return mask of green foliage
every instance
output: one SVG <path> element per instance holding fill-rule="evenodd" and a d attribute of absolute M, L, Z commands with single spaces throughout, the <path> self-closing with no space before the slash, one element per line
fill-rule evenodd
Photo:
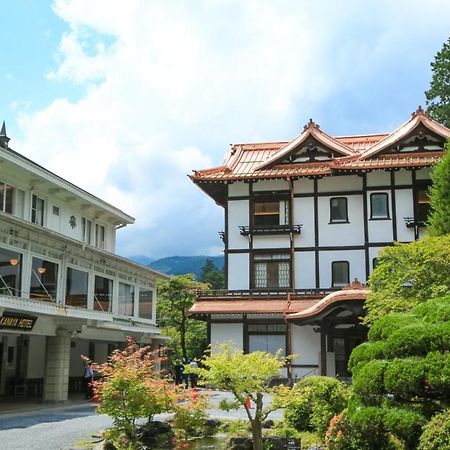
<path fill-rule="evenodd" d="M 432 183 L 430 190 L 431 212 L 428 218 L 428 224 L 427 231 L 432 236 L 440 236 L 450 233 L 450 141 L 447 144 L 447 150 L 442 160 L 433 167 L 431 175 Z M 450 123 L 450 115 L 447 118 Z M 450 113 L 450 106 L 448 106 L 449 110 Z"/>
<path fill-rule="evenodd" d="M 312 376 L 300 381 L 293 388 L 291 394 L 290 399 L 285 408 L 285 420 L 288 425 L 300 431 L 309 431 L 316 432 L 321 434 L 325 433 L 331 418 L 345 408 L 347 399 L 347 390 L 346 385 L 334 378 L 317 376 Z"/>
<path fill-rule="evenodd" d="M 193 274 L 175 276 L 167 280 L 161 280 L 158 284 L 158 297 L 157 308 L 158 322 L 161 327 L 167 329 L 171 328 L 172 337 L 178 339 L 181 355 L 177 353 L 173 356 L 177 357 L 181 356 L 185 358 L 195 356 L 188 354 L 188 348 L 192 349 L 196 347 L 196 352 L 205 349 L 198 348 L 198 342 L 206 342 L 206 338 L 204 325 L 198 325 L 198 322 L 188 318 L 188 312 L 194 303 L 199 290 L 208 290 L 209 286 L 204 283 L 197 282 Z M 200 340 L 197 341 L 198 337 L 195 331 L 202 331 L 204 335 L 200 335 Z M 178 352 L 175 342 L 172 350 Z"/>
<path fill-rule="evenodd" d="M 365 398 L 366 404 L 370 405 L 380 401 L 380 397 L 385 394 L 384 385 L 384 373 L 387 365 L 387 361 L 375 359 L 367 362 L 358 372 L 358 376 L 354 378 L 353 386 L 353 390 L 361 397 Z"/>
<path fill-rule="evenodd" d="M 349 359 L 349 370 L 355 375 L 359 367 L 364 364 L 374 359 L 382 359 L 384 356 L 384 351 L 385 343 L 381 341 L 374 342 L 367 342 L 360 345 L 355 348 L 352 352 Z"/>
<path fill-rule="evenodd" d="M 201 359 L 208 344 L 207 333 L 207 326 L 204 321 L 190 320 L 187 322 L 186 335 L 186 352 L 192 359 Z M 168 327 L 166 328 L 162 328 L 162 334 L 169 337 L 170 339 L 167 343 L 167 348 L 172 360 L 183 359 L 183 353 L 181 345 L 181 338 L 179 330 L 175 327 Z"/>
<path fill-rule="evenodd" d="M 363 322 L 370 325 L 387 314 L 394 312 L 407 312 L 417 305 L 431 299 L 450 294 L 450 234 L 445 236 L 429 237 L 407 244 L 397 244 L 383 249 L 379 256 L 377 265 L 369 279 L 371 290 L 366 302 L 367 313 Z"/>
<path fill-rule="evenodd" d="M 240 405 L 244 406 L 249 398 L 254 403 L 255 407 L 253 411 L 245 408 L 252 430 L 253 443 L 255 450 L 262 450 L 262 422 L 272 410 L 278 408 L 279 402 L 274 401 L 272 408 L 264 408 L 263 399 L 263 393 L 268 392 L 276 393 L 279 389 L 283 391 L 283 387 L 269 389 L 266 384 L 270 378 L 279 374 L 280 369 L 284 364 L 285 359 L 279 354 L 275 356 L 269 353 L 259 352 L 253 352 L 249 354 L 245 354 L 238 348 L 228 343 L 219 345 L 208 355 L 204 357 L 200 368 L 196 369 L 187 366 L 186 371 L 196 373 L 205 384 L 214 386 L 217 388 L 231 391 L 235 399 Z M 228 404 L 226 410 L 232 406 Z"/>
<path fill-rule="evenodd" d="M 405 443 L 406 448 L 411 449 L 416 448 L 417 441 L 422 432 L 422 428 L 426 421 L 425 417 L 419 413 L 416 412 L 409 409 L 399 408 L 389 408 L 383 414 L 383 420 L 384 426 L 400 439 L 401 441 Z"/>
<path fill-rule="evenodd" d="M 209 284 L 213 290 L 219 290 L 225 288 L 225 280 L 224 271 L 217 269 L 212 260 L 213 259 L 207 259 L 204 266 L 202 267 L 201 276 L 200 280 L 205 283 Z"/>
<path fill-rule="evenodd" d="M 431 63 L 432 73 L 432 79 L 430 83 L 430 89 L 425 92 L 427 109 L 428 113 L 436 120 L 448 127 L 450 127 L 450 85 L 449 81 L 450 75 L 450 37 L 443 45 L 442 49 L 435 55 L 434 62 Z"/>
<path fill-rule="evenodd" d="M 206 411 L 208 404 L 205 397 L 200 397 L 196 402 L 180 403 L 174 405 L 174 413 L 172 419 L 172 423 L 176 438 L 180 441 L 186 441 L 189 437 L 198 436 L 202 436 L 205 432 L 205 424 L 208 416 Z"/>
<path fill-rule="evenodd" d="M 391 334 L 406 325 L 410 325 L 416 321 L 418 321 L 410 315 L 403 313 L 391 313 L 377 320 L 371 327 L 368 334 L 368 338 L 371 342 L 378 341 L 383 341 L 387 339 Z"/>
<path fill-rule="evenodd" d="M 450 450 L 450 409 L 447 409 L 439 414 L 435 415 L 428 423 L 425 427 L 419 443 L 418 450 Z"/>
<path fill-rule="evenodd" d="M 450 398 L 450 354 L 449 350 L 444 352 L 431 352 L 425 357 L 424 362 L 427 374 L 427 381 L 431 390 L 441 392 L 446 398 Z"/>
<path fill-rule="evenodd" d="M 415 397 L 419 394 L 423 394 L 424 389 L 425 369 L 423 362 L 423 358 L 404 358 L 402 359 L 395 359 L 387 364 L 384 375 L 384 384 L 386 392 L 405 399 L 407 400 Z"/>

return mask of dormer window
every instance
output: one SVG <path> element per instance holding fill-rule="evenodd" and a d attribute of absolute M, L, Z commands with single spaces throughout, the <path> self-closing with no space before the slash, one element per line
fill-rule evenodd
<path fill-rule="evenodd" d="M 265 227 L 270 226 L 285 225 L 289 224 L 289 201 L 286 199 L 278 199 L 256 199 L 254 203 L 254 210 L 253 221 L 254 227 Z"/>
<path fill-rule="evenodd" d="M 104 226 L 100 224 L 96 224 L 95 227 L 95 246 L 99 248 L 104 249 L 105 247 L 105 226 Z"/>
<path fill-rule="evenodd" d="M 42 226 L 44 225 L 44 211 L 45 203 L 43 199 L 34 194 L 32 195 L 31 216 L 31 222 Z"/>

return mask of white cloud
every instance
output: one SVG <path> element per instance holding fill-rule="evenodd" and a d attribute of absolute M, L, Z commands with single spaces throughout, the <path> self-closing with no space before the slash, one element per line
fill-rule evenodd
<path fill-rule="evenodd" d="M 432 33 L 438 43 L 450 16 L 449 5 L 441 0 L 430 1 L 425 9 L 420 2 L 394 2 L 324 1 L 318 2 L 253 0 L 201 1 L 129 0 L 55 0 L 54 11 L 69 25 L 59 44 L 56 67 L 47 75 L 56 82 L 70 82 L 86 88 L 78 102 L 57 98 L 45 108 L 32 114 L 25 110 L 18 118 L 25 138 L 16 149 L 136 217 L 136 225 L 119 232 L 119 251 L 126 255 L 146 253 L 151 256 L 210 253 L 218 248 L 217 230 L 222 229 L 221 211 L 185 177 L 191 170 L 219 164 L 231 141 L 291 138 L 314 112 L 325 118 L 332 108 L 337 113 L 341 105 L 326 105 L 327 100 L 342 88 L 349 90 L 377 75 L 375 71 L 386 70 L 384 63 L 402 55 L 409 59 L 412 45 L 419 53 L 422 36 Z M 433 30 L 422 31 L 420 25 L 424 18 L 430 20 Z M 433 14 L 439 7 L 440 15 Z"/>

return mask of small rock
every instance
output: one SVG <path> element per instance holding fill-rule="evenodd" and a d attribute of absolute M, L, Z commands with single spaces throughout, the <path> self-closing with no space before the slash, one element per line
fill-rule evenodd
<path fill-rule="evenodd" d="M 274 421 L 270 419 L 266 420 L 262 425 L 262 427 L 266 429 L 273 428 L 274 426 Z"/>

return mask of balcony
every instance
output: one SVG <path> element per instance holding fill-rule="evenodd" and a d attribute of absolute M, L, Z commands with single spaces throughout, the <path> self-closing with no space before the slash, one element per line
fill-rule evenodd
<path fill-rule="evenodd" d="M 253 227 L 247 226 L 239 226 L 241 236 L 265 235 L 286 234 L 301 234 L 302 223 L 298 225 L 273 225 Z"/>
<path fill-rule="evenodd" d="M 420 227 L 418 228 L 426 227 L 426 221 L 424 220 L 415 219 L 414 217 L 404 217 L 405 223 L 407 228 L 411 228 Z"/>

